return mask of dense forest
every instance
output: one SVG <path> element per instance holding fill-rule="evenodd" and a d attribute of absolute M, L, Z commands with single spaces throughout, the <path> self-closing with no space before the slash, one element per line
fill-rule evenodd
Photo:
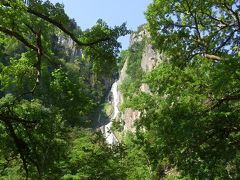
<path fill-rule="evenodd" d="M 137 33 L 128 30 L 125 23 L 111 28 L 100 18 L 92 28 L 83 31 L 65 12 L 62 4 L 53 4 L 49 1 L 35 0 L 0 0 L 0 7 L 0 151 L 0 180 L 37 179 L 69 179 L 107 179 L 111 180 L 126 179 L 240 179 L 240 6 L 240 2 L 236 0 L 154 0 L 145 11 L 147 23 L 138 27 Z M 118 89 L 123 101 L 119 105 L 119 114 L 113 123 L 112 130 L 118 139 L 118 143 L 108 144 L 104 135 L 96 124 L 99 119 L 99 111 L 105 113 L 105 118 L 111 116 L 112 109 L 111 104 L 105 102 L 112 84 L 119 75 L 121 80 Z M 120 52 L 121 45 L 118 41 L 118 37 L 131 34 L 132 41 L 128 49 Z M 143 61 L 150 51 L 156 58 L 150 68 L 143 68 Z M 127 125 L 127 119 L 124 113 L 129 110 L 137 114 L 131 129 Z"/>

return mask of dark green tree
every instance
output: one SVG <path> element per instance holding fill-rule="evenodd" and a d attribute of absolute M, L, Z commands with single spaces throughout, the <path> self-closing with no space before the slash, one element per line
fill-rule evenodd
<path fill-rule="evenodd" d="M 81 125 L 81 121 L 87 118 L 88 114 L 99 101 L 92 89 L 98 78 L 107 74 L 112 74 L 116 67 L 117 55 L 120 45 L 117 41 L 118 37 L 129 33 L 124 24 L 113 28 L 108 27 L 102 20 L 99 20 L 96 25 L 85 31 L 76 26 L 76 23 L 65 14 L 63 5 L 58 3 L 54 6 L 50 1 L 32 0 L 27 1 L 19 0 L 14 1 L 4 0 L 0 2 L 0 14 L 1 18 L 0 27 L 0 55 L 1 59 L 0 64 L 0 128 L 1 136 L 0 159 L 0 172 L 2 177 L 10 178 L 11 172 L 15 172 L 17 178 L 23 178 L 41 179 L 53 177 L 57 179 L 62 176 L 59 166 L 59 162 L 63 161 L 68 155 L 67 147 L 71 144 L 69 136 L 70 136 L 72 127 Z M 81 52 L 75 63 L 69 63 L 69 57 L 66 52 L 61 54 L 60 50 L 66 50 L 61 39 L 64 41 L 72 41 L 74 47 Z"/>
<path fill-rule="evenodd" d="M 149 30 L 152 36 L 156 46 L 169 55 L 174 62 L 182 64 L 191 63 L 195 57 L 199 55 L 208 59 L 215 60 L 224 60 L 233 57 L 239 56 L 239 30 L 240 26 L 239 11 L 239 2 L 235 0 L 224 1 L 220 0 L 214 1 L 191 1 L 193 0 L 174 1 L 154 0 L 154 3 L 150 4 L 146 13 L 149 24 Z"/>
<path fill-rule="evenodd" d="M 166 54 L 168 58 L 162 59 L 159 65 L 143 79 L 142 83 L 147 83 L 150 87 L 151 93 L 138 93 L 138 95 L 133 97 L 129 105 L 141 112 L 141 119 L 136 123 L 137 131 L 137 137 L 141 142 L 157 176 L 162 177 L 167 169 L 176 167 L 181 174 L 192 179 L 230 179 L 228 178 L 237 179 L 240 177 L 239 170 L 240 117 L 239 111 L 240 107 L 240 82 L 239 41 L 240 25 L 239 16 L 240 6 L 239 1 L 201 1 L 191 0 L 175 1 L 155 0 L 149 6 L 146 14 L 148 22 L 148 29 L 151 35 L 154 46 L 158 51 Z"/>

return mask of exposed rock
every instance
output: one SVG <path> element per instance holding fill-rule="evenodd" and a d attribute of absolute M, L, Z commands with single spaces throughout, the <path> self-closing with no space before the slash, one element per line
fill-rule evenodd
<path fill-rule="evenodd" d="M 123 67 L 120 72 L 119 81 L 119 83 L 120 85 L 127 76 L 126 72 L 127 68 L 128 60 L 129 62 L 128 58 L 127 58 L 124 63 Z"/>
<path fill-rule="evenodd" d="M 144 72 L 148 72 L 152 70 L 160 61 L 160 56 L 158 52 L 157 54 L 156 50 L 155 52 L 152 45 L 150 44 L 148 44 L 145 49 L 143 53 L 142 61 L 141 62 L 141 66 Z"/>
<path fill-rule="evenodd" d="M 152 45 L 147 42 L 150 37 L 150 33 L 147 31 L 145 26 L 144 25 L 140 27 L 138 32 L 133 33 L 130 38 L 130 47 L 136 43 L 142 43 L 147 44 L 144 49 L 142 53 L 141 67 L 143 71 L 143 72 L 147 73 L 153 70 L 161 61 L 161 60 L 166 59 L 164 53 L 159 53 L 155 50 L 153 45 Z M 124 131 L 130 131 L 134 132 L 135 130 L 134 124 L 136 120 L 140 118 L 141 113 L 140 112 L 130 108 L 126 108 L 121 114 L 121 118 L 124 122 Z M 128 75 L 126 73 L 128 61 L 131 61 L 135 59 L 127 59 L 120 73 L 119 82 L 120 85 Z M 145 83 L 143 83 L 139 88 L 140 91 L 151 94 L 151 91 L 149 85 Z M 123 97 L 119 91 L 120 95 L 120 104 L 122 104 L 124 100 Z"/>
<path fill-rule="evenodd" d="M 140 91 L 147 93 L 151 93 L 150 89 L 148 84 L 144 83 L 140 86 Z"/>
<path fill-rule="evenodd" d="M 102 80 L 104 85 L 104 86 L 107 92 L 109 90 L 114 82 L 114 78 L 110 77 L 106 77 Z"/>
<path fill-rule="evenodd" d="M 65 46 L 65 52 L 67 56 L 68 56 L 71 63 L 73 63 L 76 57 L 81 57 L 82 55 L 82 50 L 79 48 L 77 48 L 76 44 L 71 38 L 67 37 L 63 36 L 65 35 L 60 35 L 58 38 L 58 43 L 62 45 L 64 48 Z"/>
<path fill-rule="evenodd" d="M 124 63 L 123 67 L 120 72 L 119 81 L 118 80 L 119 87 L 120 87 L 123 81 L 127 76 L 126 72 L 127 68 L 128 60 L 127 58 Z M 123 102 L 123 96 L 120 91 L 120 89 L 118 89 L 119 95 L 119 101 L 121 105 Z"/>
<path fill-rule="evenodd" d="M 134 122 L 140 117 L 140 112 L 132 109 L 131 108 L 127 108 L 123 111 L 120 118 L 124 120 L 124 131 L 129 131 L 134 132 L 135 130 L 134 126 Z M 119 87 L 127 76 L 128 76 L 126 72 L 127 68 L 128 60 L 127 58 L 122 69 L 120 72 L 119 81 L 118 80 L 119 85 Z M 120 89 L 118 89 L 119 95 L 119 106 L 123 103 L 124 99 L 123 100 L 123 95 L 121 94 Z"/>
<path fill-rule="evenodd" d="M 150 71 L 151 70 L 157 65 L 158 59 L 158 55 L 153 49 L 152 45 L 147 45 L 143 52 L 142 60 L 141 62 L 141 66 L 144 72 Z M 129 131 L 134 132 L 135 130 L 134 124 L 136 120 L 140 118 L 140 112 L 132 109 L 130 108 L 126 108 L 122 113 L 122 117 L 120 118 L 124 120 L 124 131 Z M 136 43 L 140 43 L 144 41 L 146 41 L 144 40 L 150 37 L 150 36 L 149 32 L 142 26 L 140 31 L 137 32 L 132 34 L 130 38 L 130 46 L 131 46 Z M 122 69 L 120 73 L 119 82 L 119 84 L 121 84 L 127 76 L 126 72 L 129 59 L 126 59 L 126 60 Z M 150 89 L 148 85 L 146 84 L 142 84 L 140 88 L 141 91 L 144 92 L 150 93 Z M 119 91 L 120 95 L 120 103 L 122 104 L 124 100 L 123 97 Z"/>
<path fill-rule="evenodd" d="M 143 27 L 141 31 L 132 33 L 130 37 L 129 47 L 130 45 L 130 47 L 135 43 L 143 41 L 145 37 L 148 38 L 150 37 L 150 35 L 148 31 L 147 32 L 146 28 Z"/>
<path fill-rule="evenodd" d="M 123 114 L 124 120 L 124 131 L 129 131 L 134 132 L 135 130 L 134 124 L 137 119 L 139 119 L 140 115 L 140 112 L 132 109 L 131 108 L 127 108 L 124 112 Z"/>

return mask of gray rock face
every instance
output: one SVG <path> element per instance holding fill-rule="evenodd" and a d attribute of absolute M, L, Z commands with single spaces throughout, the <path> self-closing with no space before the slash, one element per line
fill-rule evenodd
<path fill-rule="evenodd" d="M 167 61 L 167 59 L 164 53 L 161 53 L 157 52 L 151 44 L 144 42 L 148 39 L 150 39 L 150 35 L 149 33 L 144 26 L 142 26 L 140 31 L 132 34 L 130 38 L 130 46 L 134 45 L 136 43 L 142 43 L 146 44 L 144 49 L 142 53 L 141 67 L 144 73 L 147 73 L 153 70 L 163 59 Z M 125 125 L 124 126 L 124 131 L 130 131 L 134 132 L 135 131 L 134 124 L 140 117 L 141 113 L 140 112 L 130 108 L 128 108 L 123 111 L 125 112 L 121 112 L 121 119 L 124 120 Z M 121 71 L 120 75 L 119 84 L 121 84 L 128 75 L 126 73 L 128 61 L 134 61 L 134 59 L 127 59 Z M 151 90 L 148 84 L 144 83 L 140 85 L 139 89 L 142 93 L 143 92 L 151 94 Z M 122 96 L 120 91 L 119 90 L 120 96 L 120 104 L 124 102 L 123 96 Z"/>
<path fill-rule="evenodd" d="M 134 124 L 136 120 L 140 118 L 140 114 L 142 114 L 138 111 L 134 110 L 130 108 L 128 108 L 124 111 L 123 115 L 124 119 L 124 131 L 129 131 L 134 132 L 135 130 Z"/>
<path fill-rule="evenodd" d="M 58 39 L 58 43 L 62 45 L 66 48 L 65 52 L 70 59 L 70 62 L 73 63 L 76 57 L 82 56 L 82 51 L 81 49 L 76 47 L 76 43 L 70 38 L 67 37 L 67 38 L 64 36 L 59 36 Z"/>
<path fill-rule="evenodd" d="M 143 29 L 139 32 L 135 32 L 131 34 L 130 39 L 129 45 L 130 47 L 135 43 L 143 41 L 143 40 L 145 37 L 148 38 L 150 37 L 150 35 L 148 31 L 144 28 L 145 29 Z"/>
<path fill-rule="evenodd" d="M 148 84 L 144 83 L 142 85 L 141 83 L 140 90 L 141 92 L 150 93 L 151 93 L 150 89 Z"/>
<path fill-rule="evenodd" d="M 118 80 L 119 88 L 122 84 L 122 83 L 127 76 L 126 72 L 127 68 L 128 60 L 127 58 L 123 66 L 123 67 L 120 72 L 119 81 Z M 124 99 L 123 100 L 123 95 L 121 94 L 120 89 L 118 89 L 119 95 L 119 100 L 120 104 L 122 104 Z"/>
<path fill-rule="evenodd" d="M 160 57 L 158 53 L 156 52 L 151 44 L 148 44 L 143 51 L 142 54 L 141 68 L 142 68 L 144 72 L 148 72 L 152 70 L 160 61 Z M 124 121 L 124 131 L 129 131 L 134 132 L 135 130 L 134 124 L 136 120 L 140 118 L 141 113 L 131 108 L 127 108 L 121 113 L 121 117 Z M 136 43 L 140 43 L 150 38 L 150 34 L 147 32 L 146 28 L 143 28 L 140 32 L 134 33 L 131 35 L 130 40 L 130 46 L 131 46 Z M 128 61 L 131 59 L 127 59 L 120 73 L 119 82 L 120 85 L 128 75 L 126 73 Z M 146 84 L 142 84 L 139 88 L 141 92 L 151 93 L 150 90 L 149 86 Z M 120 96 L 120 105 L 124 101 L 123 97 L 119 90 Z"/>
<path fill-rule="evenodd" d="M 135 130 L 134 126 L 134 122 L 140 117 L 140 112 L 132 109 L 130 108 L 128 108 L 124 110 L 125 111 L 121 113 L 121 117 L 120 118 L 124 120 L 124 131 L 129 131 L 134 132 Z M 120 73 L 119 80 L 119 85 L 120 87 L 122 83 L 127 76 L 128 76 L 126 72 L 127 68 L 128 60 L 127 58 L 122 69 Z M 123 103 L 124 99 L 122 94 L 121 93 L 119 89 L 118 88 L 119 97 L 120 97 L 119 101 L 120 103 L 119 105 Z"/>
<path fill-rule="evenodd" d="M 126 59 L 122 69 L 121 68 L 119 79 L 119 83 L 120 85 L 127 76 L 126 71 L 127 69 L 128 59 Z"/>
<path fill-rule="evenodd" d="M 148 44 L 145 48 L 144 52 L 143 53 L 142 61 L 141 62 L 141 66 L 144 72 L 148 72 L 152 70 L 160 61 L 160 59 L 159 54 L 155 51 L 154 50 L 152 45 L 150 44 Z"/>

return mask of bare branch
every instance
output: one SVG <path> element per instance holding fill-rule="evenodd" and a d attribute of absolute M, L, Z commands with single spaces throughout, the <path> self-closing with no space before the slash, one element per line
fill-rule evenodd
<path fill-rule="evenodd" d="M 221 60 L 221 57 L 215 55 L 209 54 L 205 54 L 205 57 L 212 60 L 217 60 L 217 61 Z"/>
<path fill-rule="evenodd" d="M 221 23 L 222 26 L 229 26 L 229 24 L 220 19 L 219 19 L 204 11 L 201 11 L 202 14 L 207 16 L 209 18 L 220 23 Z"/>
<path fill-rule="evenodd" d="M 240 29 L 240 19 L 238 13 L 238 11 L 235 12 L 232 8 L 227 5 L 225 1 L 223 4 L 223 5 L 226 9 L 227 11 L 238 24 L 237 23 L 238 26 L 239 31 Z"/>
<path fill-rule="evenodd" d="M 232 31 L 231 33 L 225 41 L 220 45 L 219 44 L 219 48 L 218 46 L 214 52 L 215 54 L 217 52 L 222 48 L 227 45 L 227 43 L 231 40 L 234 35 L 236 31 Z"/>

